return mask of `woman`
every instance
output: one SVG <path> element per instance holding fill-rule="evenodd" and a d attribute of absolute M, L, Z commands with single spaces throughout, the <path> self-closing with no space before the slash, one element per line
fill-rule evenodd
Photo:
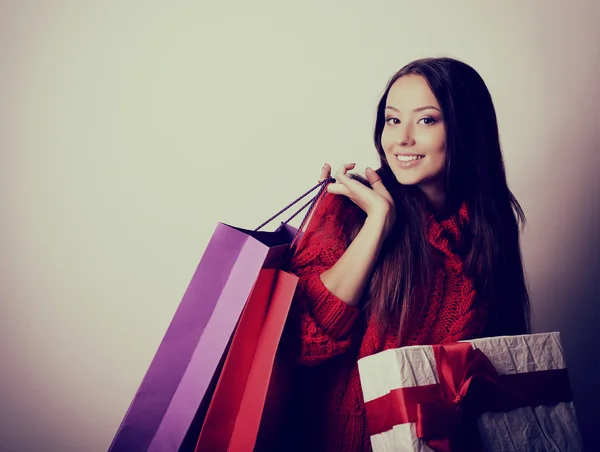
<path fill-rule="evenodd" d="M 366 179 L 346 174 L 355 164 L 343 165 L 317 208 L 290 266 L 300 280 L 284 338 L 284 348 L 300 366 L 285 448 L 291 451 L 293 442 L 298 450 L 357 451 L 371 449 L 356 360 L 394 347 L 444 343 L 487 336 L 529 333 L 529 304 L 519 243 L 519 222 L 524 223 L 524 214 L 508 187 L 499 140 L 495 111 L 487 86 L 475 70 L 466 64 L 451 58 L 426 58 L 409 63 L 391 78 L 377 108 L 374 141 L 382 164 L 379 170 L 366 169 Z M 325 164 L 320 178 L 330 178 L 330 166 Z"/>

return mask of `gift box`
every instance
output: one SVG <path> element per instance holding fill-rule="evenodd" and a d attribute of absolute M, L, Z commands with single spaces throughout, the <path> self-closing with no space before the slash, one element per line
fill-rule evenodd
<path fill-rule="evenodd" d="M 582 444 L 569 384 L 559 332 L 486 338 L 434 346 L 411 346 L 388 350 L 360 359 L 358 364 L 367 417 L 367 426 L 374 451 L 543 451 L 582 451 Z"/>

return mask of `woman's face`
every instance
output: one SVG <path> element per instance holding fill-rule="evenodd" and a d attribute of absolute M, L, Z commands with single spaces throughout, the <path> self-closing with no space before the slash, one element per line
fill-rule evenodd
<path fill-rule="evenodd" d="M 386 122 L 382 133 L 381 142 L 386 158 L 398 182 L 404 185 L 418 185 L 429 198 L 439 199 L 443 194 L 443 172 L 445 157 L 446 132 L 440 106 L 424 78 L 419 75 L 404 75 L 393 83 L 386 100 L 385 118 Z"/>

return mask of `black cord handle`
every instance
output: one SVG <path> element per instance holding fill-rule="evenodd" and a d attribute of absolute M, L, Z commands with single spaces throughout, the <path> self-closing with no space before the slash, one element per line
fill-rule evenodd
<path fill-rule="evenodd" d="M 298 198 L 289 204 L 255 229 L 255 231 L 258 231 L 273 220 L 288 210 L 311 193 L 315 190 L 320 187 L 320 189 L 316 196 L 315 196 L 298 210 L 279 227 L 287 224 L 301 212 L 310 205 L 311 206 L 308 211 L 302 222 L 302 224 L 299 230 L 301 230 L 308 216 L 311 212 L 315 202 L 321 194 L 324 189 L 328 183 L 335 180 L 332 178 L 328 178 L 319 183 L 310 189 Z"/>

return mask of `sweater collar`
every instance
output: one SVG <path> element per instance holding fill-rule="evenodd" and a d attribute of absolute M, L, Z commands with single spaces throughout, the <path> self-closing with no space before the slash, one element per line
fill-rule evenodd
<path fill-rule="evenodd" d="M 436 219 L 433 213 L 428 209 L 425 210 L 426 222 L 428 229 L 428 239 L 432 246 L 445 254 L 460 253 L 465 245 L 467 236 L 465 233 L 469 225 L 469 215 L 467 203 L 463 201 L 458 211 L 445 218 Z"/>

